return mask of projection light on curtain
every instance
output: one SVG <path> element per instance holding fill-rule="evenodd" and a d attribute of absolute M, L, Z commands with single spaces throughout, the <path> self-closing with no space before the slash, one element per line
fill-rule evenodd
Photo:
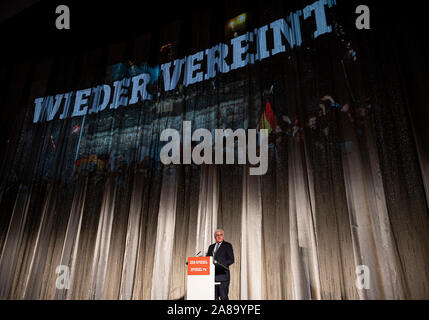
<path fill-rule="evenodd" d="M 226 38 L 229 38 L 236 37 L 240 34 L 245 32 L 248 23 L 249 17 L 248 18 L 248 13 L 243 13 L 227 21 L 225 28 L 225 32 Z"/>
<path fill-rule="evenodd" d="M 175 42 L 169 42 L 161 46 L 160 51 L 162 53 L 172 48 L 175 44 Z"/>
<path fill-rule="evenodd" d="M 106 109 L 109 104 L 109 109 L 117 109 L 121 106 L 126 106 L 136 104 L 140 101 L 148 101 L 152 99 L 150 83 L 154 86 L 153 90 L 162 90 L 155 84 L 161 71 L 165 92 L 175 90 L 181 79 L 183 87 L 214 78 L 218 72 L 225 73 L 242 68 L 291 49 L 301 46 L 303 40 L 301 28 L 302 23 L 314 16 L 313 31 L 314 39 L 324 34 L 332 32 L 332 27 L 327 20 L 325 5 L 329 8 L 336 4 L 336 0 L 319 0 L 301 9 L 291 13 L 287 16 L 250 31 L 246 31 L 249 18 L 248 14 L 244 13 L 230 20 L 224 28 L 232 37 L 225 43 L 219 43 L 212 47 L 172 61 L 167 62 L 153 68 L 145 64 L 137 66 L 131 61 L 116 65 L 108 71 L 106 84 L 53 96 L 35 98 L 34 123 L 54 120 L 63 105 L 59 120 L 100 112 Z M 269 49 L 268 32 L 272 35 L 273 47 Z M 174 44 L 167 43 L 165 48 L 174 49 Z M 205 73 L 203 69 L 204 63 L 206 67 Z"/>

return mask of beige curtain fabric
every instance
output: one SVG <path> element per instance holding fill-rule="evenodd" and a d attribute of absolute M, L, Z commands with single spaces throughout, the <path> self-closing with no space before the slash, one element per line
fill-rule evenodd
<path fill-rule="evenodd" d="M 82 177 L 77 184 L 77 190 L 74 196 L 66 231 L 61 253 L 60 261 L 59 265 L 70 266 L 70 286 L 73 286 L 73 279 L 75 268 L 76 270 L 77 251 L 79 244 L 80 236 L 82 225 L 82 219 L 84 212 L 86 192 L 88 181 L 87 177 Z M 68 290 L 55 289 L 55 293 L 54 298 L 59 300 L 70 299 L 71 288 Z"/>
<path fill-rule="evenodd" d="M 243 182 L 241 225 L 241 269 L 240 267 L 241 279 L 240 298 L 244 300 L 258 300 L 262 299 L 262 228 L 261 230 L 262 220 L 261 191 L 260 180 L 260 176 L 248 176 L 248 168 L 244 165 Z"/>
<path fill-rule="evenodd" d="M 348 209 L 350 217 L 353 239 L 356 265 L 364 265 L 375 271 L 371 273 L 370 286 L 375 290 L 359 290 L 360 299 L 374 299 L 378 297 L 385 299 L 396 299 L 401 298 L 400 289 L 399 274 L 395 270 L 401 270 L 397 264 L 395 254 L 391 247 L 395 245 L 391 236 L 390 223 L 388 219 L 384 190 L 379 178 L 377 156 L 372 141 L 364 147 L 368 156 L 365 160 L 352 130 L 353 124 L 344 120 L 343 127 L 345 134 L 352 143 L 352 148 L 343 153 L 343 163 Z"/>
<path fill-rule="evenodd" d="M 156 300 L 165 299 L 169 299 L 169 291 L 174 240 L 175 234 L 176 209 L 177 193 L 177 183 L 176 168 L 167 168 L 163 174 L 163 183 L 161 193 L 157 227 L 157 232 L 155 240 L 155 252 L 152 276 L 152 282 L 151 299 Z"/>
<path fill-rule="evenodd" d="M 218 166 L 203 166 L 201 169 L 200 192 L 197 223 L 195 245 L 195 254 L 201 251 L 202 256 L 206 254 L 209 246 L 214 242 L 214 232 L 218 226 L 217 223 L 217 216 L 219 209 L 219 189 Z"/>
<path fill-rule="evenodd" d="M 1 298 L 6 300 L 11 290 L 15 269 L 15 268 L 19 268 L 18 258 L 19 260 L 19 252 L 22 242 L 24 230 L 26 225 L 28 209 L 31 195 L 31 190 L 24 186 L 20 186 L 18 192 L 10 223 L 2 249 L 1 253 L 0 264 Z"/>
<path fill-rule="evenodd" d="M 130 204 L 130 209 L 127 227 L 124 257 L 122 268 L 121 278 L 120 299 L 124 300 L 128 300 L 132 298 L 137 263 L 140 232 L 140 226 L 142 215 L 142 210 L 145 186 L 147 181 L 143 172 L 135 172 L 135 179 L 133 183 L 133 189 Z M 145 181 L 142 184 L 141 181 Z"/>
<path fill-rule="evenodd" d="M 91 283 L 90 288 L 89 296 L 95 299 L 102 299 L 104 294 L 105 281 L 106 277 L 106 273 L 108 266 L 109 251 L 111 243 L 112 229 L 114 214 L 114 203 L 117 190 L 117 186 L 113 177 L 107 180 L 103 196 L 102 205 L 97 232 L 92 267 Z"/>
<path fill-rule="evenodd" d="M 188 168 L 178 174 L 175 168 L 165 168 L 161 182 L 155 177 L 144 177 L 145 173 L 136 173 L 129 188 L 118 184 L 118 177 L 106 180 L 99 209 L 99 215 L 90 214 L 86 198 L 95 192 L 84 178 L 77 185 L 62 231 L 53 232 L 56 219 L 53 209 L 61 199 L 53 187 L 47 189 L 42 218 L 24 219 L 23 215 L 28 209 L 28 189 L 18 194 L 14 215 L 20 214 L 19 222 L 13 218 L 2 250 L 2 298 L 56 299 L 182 299 L 186 293 L 186 258 L 195 254 L 198 225 L 203 230 L 202 203 L 212 198 L 213 192 L 200 186 L 210 182 L 219 187 L 217 225 L 225 230 L 226 240 L 233 244 L 236 261 L 231 267 L 231 299 L 311 299 L 334 298 L 371 299 L 395 299 L 425 296 L 426 284 L 414 282 L 415 277 L 405 273 L 412 265 L 415 270 L 425 267 L 425 260 L 410 255 L 411 262 L 401 260 L 383 197 L 383 191 L 377 173 L 358 170 L 360 161 L 351 154 L 343 154 L 345 184 L 354 183 L 345 189 L 351 213 L 350 227 L 341 230 L 341 220 L 333 226 L 341 231 L 336 234 L 330 225 L 324 225 L 331 217 L 320 210 L 321 204 L 312 204 L 305 177 L 302 143 L 291 140 L 288 144 L 289 151 L 288 183 L 284 185 L 285 169 L 274 164 L 265 178 L 247 176 L 247 168 L 205 168 L 205 174 L 198 168 Z M 372 271 L 369 291 L 355 289 L 356 266 L 366 264 Z M 70 266 L 70 290 L 60 290 L 55 287 L 56 267 L 61 264 Z M 128 211 L 121 211 L 121 199 L 118 195 L 119 190 L 129 192 L 131 201 Z M 23 235 L 33 225 L 35 232 L 30 238 Z M 350 242 L 347 237 L 354 239 L 348 253 L 342 251 Z M 159 194 L 159 206 L 151 200 Z M 347 242 L 329 241 L 343 237 Z M 212 226 L 207 234 L 207 240 L 212 236 Z M 402 240 L 409 241 L 407 234 L 402 234 Z M 409 247 L 424 248 L 407 242 Z M 360 195 L 369 202 L 358 201 Z M 280 201 L 267 201 L 278 196 Z M 211 218 L 214 210 L 206 210 Z M 118 212 L 128 212 L 123 218 Z M 319 216 L 312 220 L 313 212 Z M 153 188 L 148 188 L 147 183 L 153 184 Z M 50 201 L 55 195 L 59 200 Z M 271 179 L 279 179 L 278 184 Z M 347 235 L 347 230 L 355 231 Z"/>
<path fill-rule="evenodd" d="M 289 165 L 289 207 L 291 247 L 291 258 L 292 274 L 294 282 L 293 289 L 294 299 L 320 299 L 320 283 L 314 223 L 314 204 L 311 200 L 310 189 L 311 185 L 307 179 L 307 169 L 304 160 L 302 143 L 292 140 L 289 145 L 291 149 L 289 153 L 289 157 L 288 161 Z"/>

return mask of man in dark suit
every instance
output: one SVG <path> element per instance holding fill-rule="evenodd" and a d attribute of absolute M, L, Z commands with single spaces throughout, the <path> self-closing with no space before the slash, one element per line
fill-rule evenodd
<path fill-rule="evenodd" d="M 232 245 L 224 240 L 224 231 L 221 229 L 217 229 L 215 232 L 215 238 L 216 242 L 209 246 L 207 256 L 213 256 L 215 261 L 217 261 L 223 265 L 227 267 L 234 263 L 234 255 Z M 220 283 L 220 285 L 215 285 L 215 300 L 229 300 L 228 296 L 230 280 L 230 271 L 216 266 L 215 275 L 215 281 Z"/>

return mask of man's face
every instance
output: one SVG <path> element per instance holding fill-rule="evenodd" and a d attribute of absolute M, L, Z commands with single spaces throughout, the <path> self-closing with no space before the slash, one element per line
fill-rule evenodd
<path fill-rule="evenodd" d="M 215 234 L 215 239 L 217 243 L 219 243 L 223 241 L 224 237 L 224 235 L 222 231 L 217 231 Z"/>

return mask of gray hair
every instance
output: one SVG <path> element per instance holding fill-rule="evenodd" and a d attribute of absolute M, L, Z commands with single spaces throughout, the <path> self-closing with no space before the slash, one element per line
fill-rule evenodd
<path fill-rule="evenodd" d="M 216 232 L 221 231 L 222 231 L 222 234 L 224 234 L 224 230 L 222 229 L 216 229 L 214 233 L 215 236 L 216 234 Z"/>

